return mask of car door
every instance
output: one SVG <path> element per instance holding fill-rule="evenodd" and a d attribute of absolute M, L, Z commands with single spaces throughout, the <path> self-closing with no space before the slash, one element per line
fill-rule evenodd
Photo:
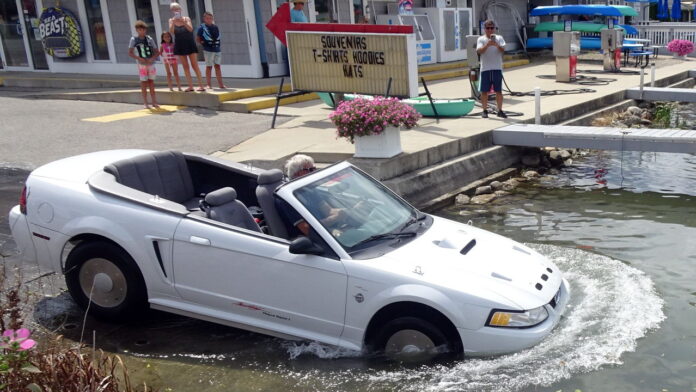
<path fill-rule="evenodd" d="M 319 256 L 290 254 L 288 241 L 266 235 L 252 232 L 200 218 L 187 218 L 182 220 L 175 233 L 173 253 L 175 287 L 185 301 L 201 306 L 198 311 L 218 314 L 228 320 L 291 335 L 335 344 L 343 330 L 345 311 L 347 278 L 342 261 Z"/>

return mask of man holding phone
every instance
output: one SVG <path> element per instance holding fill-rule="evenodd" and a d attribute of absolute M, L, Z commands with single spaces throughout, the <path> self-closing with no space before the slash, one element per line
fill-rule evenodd
<path fill-rule="evenodd" d="M 496 28 L 494 21 L 489 19 L 484 22 L 484 34 L 478 38 L 476 50 L 480 57 L 481 76 L 480 83 L 480 89 L 483 109 L 482 118 L 488 118 L 488 97 L 491 87 L 495 93 L 497 108 L 497 116 L 501 118 L 507 118 L 507 115 L 503 112 L 502 107 L 503 102 L 502 87 L 503 54 L 505 49 L 506 44 L 502 36 L 493 34 Z"/>

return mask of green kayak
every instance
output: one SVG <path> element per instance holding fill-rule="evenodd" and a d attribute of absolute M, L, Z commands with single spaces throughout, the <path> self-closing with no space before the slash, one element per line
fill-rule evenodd
<path fill-rule="evenodd" d="M 473 109 L 475 101 L 468 99 L 434 99 L 433 102 L 440 117 L 458 117 L 466 115 Z M 419 97 L 415 98 L 405 99 L 401 102 L 403 102 L 412 106 L 422 115 L 428 117 L 434 117 L 434 113 L 430 102 L 427 97 Z M 318 95 L 325 104 L 330 107 L 334 107 L 333 102 L 329 93 L 319 92 Z M 349 94 L 344 94 L 344 100 L 350 101 L 361 95 Z M 370 98 L 371 96 L 362 95 L 361 97 Z"/>
<path fill-rule="evenodd" d="M 606 29 L 609 27 L 605 24 L 581 21 L 573 21 L 572 26 L 572 31 L 586 32 L 591 33 L 599 33 L 602 29 Z M 535 32 L 543 32 L 564 31 L 564 22 L 543 22 L 536 25 L 534 29 Z M 623 29 L 623 27 L 617 24 L 615 28 Z"/>
<path fill-rule="evenodd" d="M 473 110 L 475 101 L 470 99 L 432 99 L 439 116 L 444 117 L 457 117 L 464 116 Z M 422 115 L 428 117 L 434 117 L 435 115 L 431 104 L 427 97 L 419 97 L 415 98 L 405 99 L 401 101 L 412 106 Z"/>

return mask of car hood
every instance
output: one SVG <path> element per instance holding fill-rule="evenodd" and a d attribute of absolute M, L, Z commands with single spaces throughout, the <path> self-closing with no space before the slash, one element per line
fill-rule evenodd
<path fill-rule="evenodd" d="M 418 278 L 430 284 L 458 291 L 464 294 L 463 298 L 475 297 L 476 301 L 485 300 L 497 303 L 501 306 L 511 306 L 526 310 L 538 307 L 549 303 L 559 289 L 563 278 L 560 270 L 549 260 L 535 251 L 521 244 L 490 232 L 467 225 L 434 216 L 434 223 L 427 232 L 405 245 L 383 256 L 380 264 L 392 272 Z"/>

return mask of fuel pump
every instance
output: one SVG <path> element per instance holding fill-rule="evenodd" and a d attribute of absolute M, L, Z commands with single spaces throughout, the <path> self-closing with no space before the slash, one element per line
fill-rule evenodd
<path fill-rule="evenodd" d="M 475 97 L 474 87 L 478 86 L 478 82 L 480 74 L 480 69 L 479 56 L 476 50 L 477 45 L 477 41 L 480 36 L 474 35 L 467 35 L 466 38 L 467 62 L 470 70 L 469 73 L 470 83 L 472 87 L 472 93 Z"/>
<path fill-rule="evenodd" d="M 553 53 L 555 57 L 556 69 L 556 81 L 561 82 L 569 82 L 575 80 L 576 76 L 577 62 L 577 56 L 580 51 L 580 33 L 576 31 L 557 31 L 553 33 Z"/>
<path fill-rule="evenodd" d="M 623 31 L 616 29 L 603 29 L 600 31 L 601 35 L 601 48 L 603 52 L 603 69 L 606 71 L 619 71 L 621 66 L 621 52 L 623 44 Z"/>

